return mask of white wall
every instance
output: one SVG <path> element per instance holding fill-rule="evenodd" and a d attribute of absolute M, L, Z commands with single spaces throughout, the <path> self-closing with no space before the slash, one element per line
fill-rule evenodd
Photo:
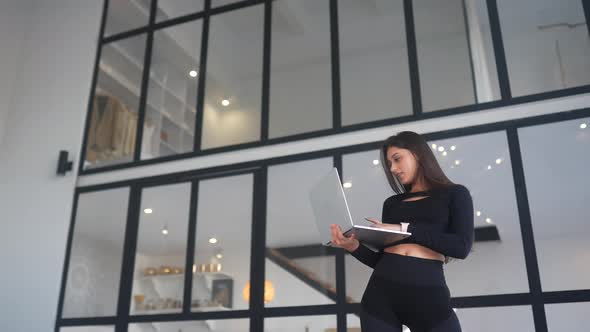
<path fill-rule="evenodd" d="M 69 150 L 76 161 L 81 144 L 82 132 L 92 73 L 101 11 L 101 1 L 56 0 L 46 1 L 37 0 L 24 3 L 20 1 L 3 1 L 0 5 L 0 28 L 3 44 L 7 39 L 11 48 L 4 45 L 0 50 L 1 75 L 2 79 L 0 102 L 3 110 L 7 99 L 9 112 L 1 112 L 4 136 L 0 150 L 0 185 L 0 210 L 2 214 L 1 250 L 0 265 L 6 270 L 0 277 L 2 300 L 0 304 L 0 331 L 52 331 L 55 320 L 61 274 L 75 180 L 74 171 L 62 179 L 54 174 L 59 149 Z"/>
<path fill-rule="evenodd" d="M 14 84 L 20 64 L 19 60 L 22 54 L 26 28 L 28 25 L 27 11 L 32 8 L 32 0 L 6 0 L 2 5 L 2 10 L 0 10 L 0 39 L 2 43 L 0 69 L 0 146 L 2 143 L 5 130 L 7 117 L 10 109 L 11 98 L 13 94 Z"/>

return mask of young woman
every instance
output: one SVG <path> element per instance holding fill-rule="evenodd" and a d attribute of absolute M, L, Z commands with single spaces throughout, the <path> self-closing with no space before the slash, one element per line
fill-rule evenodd
<path fill-rule="evenodd" d="M 452 183 L 444 174 L 426 141 L 419 135 L 413 132 L 405 131 L 386 139 L 381 150 L 382 164 L 391 187 L 397 194 L 386 199 L 383 205 L 382 221 L 368 218 L 377 227 L 410 232 L 411 236 L 375 252 L 366 247 L 352 236 L 345 237 L 338 225 L 332 225 L 332 243 L 347 250 L 358 260 L 374 269 L 362 299 L 361 327 L 363 332 L 401 332 L 402 324 L 408 326 L 412 332 L 458 332 L 462 330 L 450 303 L 450 294 L 444 277 L 443 264 L 450 257 L 465 259 L 471 249 L 474 235 L 472 198 L 465 186 Z"/>

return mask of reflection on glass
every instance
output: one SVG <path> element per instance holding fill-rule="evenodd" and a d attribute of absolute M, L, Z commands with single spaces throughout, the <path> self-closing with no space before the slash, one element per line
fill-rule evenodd
<path fill-rule="evenodd" d="M 62 317 L 67 318 L 112 316 L 116 314 L 125 228 L 127 216 L 129 189 L 124 188 L 81 194 L 78 201 L 72 246 L 71 250 Z"/>
<path fill-rule="evenodd" d="M 157 22 L 175 18 L 181 16 L 187 15 L 204 10 L 204 0 L 158 0 L 158 10 L 156 16 L 156 20 Z"/>
<path fill-rule="evenodd" d="M 405 34 L 405 20 L 402 0 L 370 1 L 344 0 L 338 2 L 340 57 L 342 123 L 346 125 L 412 114 L 412 104 L 409 80 L 409 74 L 407 48 Z"/>
<path fill-rule="evenodd" d="M 142 195 L 133 284 L 130 310 L 132 314 L 149 314 L 178 313 L 182 311 L 182 306 L 184 283 L 184 276 L 189 207 L 190 194 L 191 188 L 190 183 L 183 183 L 143 189 Z"/>
<path fill-rule="evenodd" d="M 461 0 L 442 1 L 432 0 L 415 0 L 414 7 L 418 60 L 422 97 L 423 111 L 433 111 L 499 99 L 494 55 L 492 46 L 486 5 L 484 0 L 470 0 L 465 2 Z"/>
<path fill-rule="evenodd" d="M 452 259 L 445 267 L 445 275 L 453 297 L 509 293 L 517 293 L 529 291 L 513 179 L 507 140 L 505 132 L 490 133 L 428 142 L 442 168 L 451 181 L 464 185 L 469 189 L 473 199 L 475 220 L 475 241 L 472 251 L 465 260 Z"/>
<path fill-rule="evenodd" d="M 207 149 L 255 141 L 260 139 L 260 128 L 262 69 L 264 5 L 257 5 L 230 12 L 212 16 L 210 22 L 206 86 L 203 120 L 203 128 L 201 148 Z"/>
<path fill-rule="evenodd" d="M 276 291 L 272 300 L 266 303 L 267 307 L 326 304 L 331 304 L 335 302 L 335 260 L 333 256 L 328 255 L 320 240 L 309 200 L 309 190 L 323 176 L 329 172 L 333 164 L 332 157 L 280 165 L 269 167 L 268 174 L 267 227 L 267 253 L 265 269 L 266 279 L 272 282 Z"/>
<path fill-rule="evenodd" d="M 161 322 L 156 322 L 131 324 L 127 327 L 129 332 L 142 332 L 165 331 L 175 332 L 182 331 L 188 332 L 191 331 L 205 331 L 228 332 L 234 332 L 249 331 L 249 319 L 221 319 L 217 320 L 191 321 Z"/>
<path fill-rule="evenodd" d="M 194 260 L 191 310 L 195 312 L 202 311 L 217 311 L 249 309 L 249 299 L 244 296 L 244 289 L 249 285 L 250 275 L 252 214 L 253 194 L 253 178 L 251 174 L 237 176 L 200 181 L 199 186 L 197 216 L 196 243 Z"/>
<path fill-rule="evenodd" d="M 535 328 L 531 306 L 512 306 L 508 307 L 493 307 L 471 308 L 460 308 L 455 310 L 459 320 L 463 331 L 493 332 L 500 331 L 505 331 L 534 332 Z"/>
<path fill-rule="evenodd" d="M 272 38 L 270 92 L 269 133 L 270 138 L 286 136 L 330 128 L 332 128 L 330 23 L 329 16 L 329 1 L 323 0 L 301 0 L 289 1 L 281 0 L 273 2 L 272 11 Z"/>
<path fill-rule="evenodd" d="M 503 40 L 509 73 L 512 95 L 517 96 L 538 93 L 590 84 L 590 42 L 582 2 L 578 0 L 556 0 L 538 1 L 516 0 L 498 0 L 498 8 L 502 29 Z"/>
<path fill-rule="evenodd" d="M 97 81 L 91 110 L 87 135 L 86 155 L 84 163 L 84 168 L 94 168 L 132 161 L 135 147 L 139 102 L 141 87 L 145 48 L 145 35 L 138 36 L 104 45 L 102 49 Z"/>
<path fill-rule="evenodd" d="M 133 0 L 118 0 L 114 1 L 109 1 L 104 35 L 108 36 L 134 29 L 148 25 L 150 6 L 150 0 L 137 1 Z"/>
<path fill-rule="evenodd" d="M 112 326 L 83 326 L 81 327 L 61 327 L 59 331 L 62 332 L 114 332 L 114 327 Z"/>
<path fill-rule="evenodd" d="M 143 133 L 142 151 L 141 155 L 143 159 L 189 152 L 193 151 L 196 110 L 196 99 L 201 40 L 202 21 L 199 20 L 157 31 L 154 36 L 148 95 Z"/>
<path fill-rule="evenodd" d="M 590 317 L 588 314 L 590 311 L 590 302 L 581 302 L 577 303 L 571 303 L 549 304 L 545 304 L 545 311 L 547 319 L 548 332 L 558 332 L 562 331 L 575 332 L 586 332 L 590 323 Z"/>
<path fill-rule="evenodd" d="M 301 331 L 318 332 L 336 332 L 337 324 L 336 316 L 330 315 L 322 315 L 318 316 L 312 316 L 276 318 L 266 318 L 264 321 L 264 332 L 297 332 Z"/>
<path fill-rule="evenodd" d="M 587 173 L 590 162 L 590 131 L 590 118 L 574 120 L 519 129 L 519 139 L 521 147 L 528 199 L 534 233 L 542 291 L 555 291 L 590 288 L 590 270 L 586 267 L 589 260 L 588 240 L 590 233 L 588 222 L 590 215 L 588 210 L 590 179 Z"/>
<path fill-rule="evenodd" d="M 372 217 L 381 220 L 382 207 L 385 199 L 394 194 L 386 179 L 383 169 L 380 163 L 380 156 L 378 150 L 372 150 L 363 152 L 350 154 L 343 156 L 343 181 L 352 183 L 352 187 L 344 189 L 349 206 L 351 215 L 359 218 L 368 217 Z M 369 279 L 372 269 L 356 260 L 353 256 L 346 255 L 346 287 L 347 295 L 355 302 L 359 302 Z M 369 223 L 363 220 L 356 220 L 359 224 Z"/>

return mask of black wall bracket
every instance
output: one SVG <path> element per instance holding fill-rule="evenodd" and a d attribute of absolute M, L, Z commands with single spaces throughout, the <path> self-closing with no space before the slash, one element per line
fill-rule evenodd
<path fill-rule="evenodd" d="M 72 161 L 68 161 L 68 152 L 64 150 L 59 151 L 59 156 L 57 168 L 57 174 L 60 175 L 65 175 L 67 171 L 71 171 L 73 166 L 73 162 Z"/>

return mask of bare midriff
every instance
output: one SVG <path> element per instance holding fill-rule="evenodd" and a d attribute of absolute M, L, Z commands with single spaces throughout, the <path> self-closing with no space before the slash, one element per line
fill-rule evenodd
<path fill-rule="evenodd" d="M 445 256 L 433 250 L 421 245 L 412 243 L 404 243 L 385 248 L 384 251 L 389 253 L 407 256 L 411 256 L 426 259 L 430 259 L 445 262 Z"/>

